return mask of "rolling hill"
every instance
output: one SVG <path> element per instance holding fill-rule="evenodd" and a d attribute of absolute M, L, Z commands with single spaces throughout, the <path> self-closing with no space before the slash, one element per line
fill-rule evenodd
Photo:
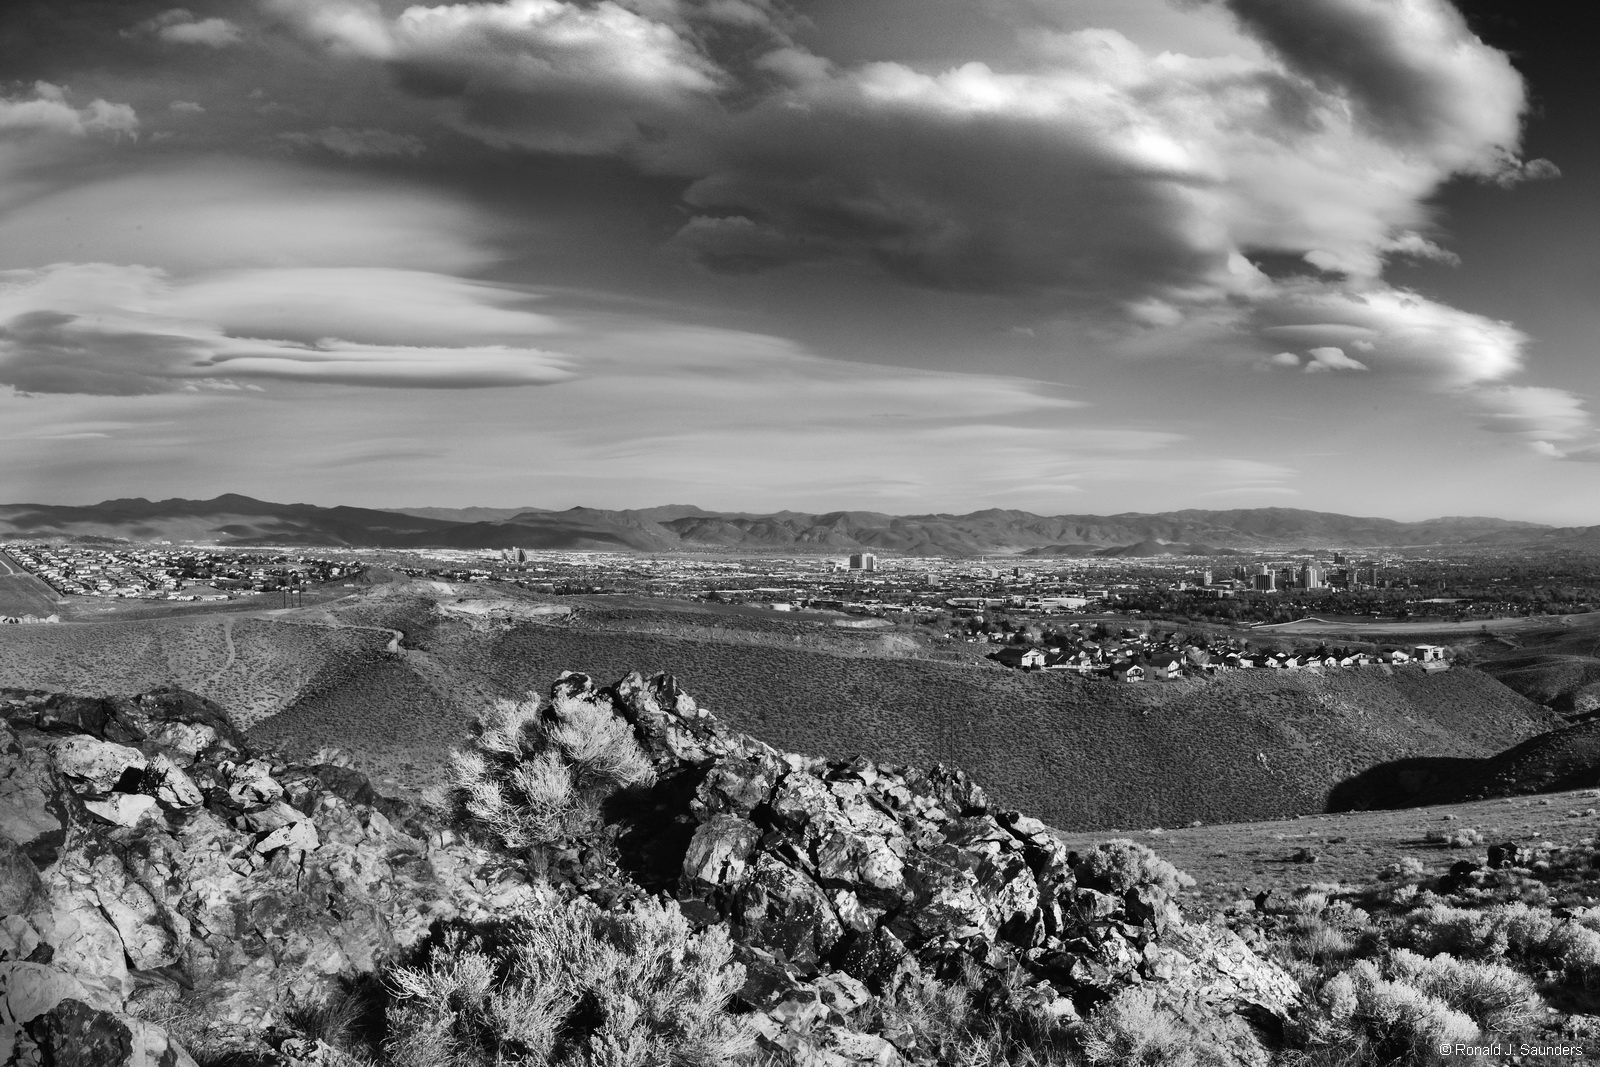
<path fill-rule="evenodd" d="M 738 549 L 792 553 L 870 550 L 917 555 L 1031 554 L 1036 555 L 1218 553 L 1231 550 L 1439 545 L 1593 546 L 1600 543 L 1600 529 L 1557 528 L 1490 518 L 1445 518 L 1411 523 L 1284 508 L 1179 511 L 1150 514 L 1040 516 L 1021 511 L 992 509 L 964 514 L 891 515 L 873 512 L 842 511 L 817 514 L 783 511 L 768 514 L 718 513 L 683 504 L 635 510 L 569 509 L 416 508 L 397 510 L 273 503 L 231 493 L 208 500 L 124 498 L 87 506 L 17 504 L 0 506 L 0 538 L 99 538 L 209 542 L 242 545 L 269 544 L 404 548 L 412 547 L 588 549 L 647 551 Z"/>
<path fill-rule="evenodd" d="M 373 587 L 316 608 L 0 629 L 0 685 L 96 694 L 177 684 L 227 705 L 256 739 L 307 756 L 328 745 L 350 751 L 367 772 L 408 793 L 439 779 L 446 754 L 488 701 L 542 687 L 563 669 L 607 677 L 669 669 L 733 726 L 783 748 L 924 765 L 941 761 L 968 769 L 1005 805 L 1026 808 L 1067 829 L 1130 828 L 1234 821 L 1319 812 L 1373 769 L 1408 761 L 1479 763 L 1564 721 L 1478 671 L 1254 672 L 1128 687 L 1005 670 L 952 646 L 923 644 L 914 633 L 859 631 L 728 608 L 622 604 L 611 598 L 563 598 L 570 614 L 536 615 L 537 598 L 510 592 L 473 592 L 469 596 L 501 598 L 480 612 L 424 582 Z M 392 629 L 405 633 L 403 655 L 385 653 Z"/>

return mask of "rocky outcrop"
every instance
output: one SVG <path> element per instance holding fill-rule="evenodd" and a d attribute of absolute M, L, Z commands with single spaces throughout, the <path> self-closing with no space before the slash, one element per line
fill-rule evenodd
<path fill-rule="evenodd" d="M 555 683 L 556 706 L 582 702 L 625 719 L 657 772 L 653 786 L 623 791 L 601 807 L 600 824 L 528 854 L 508 855 L 386 796 L 339 759 L 296 765 L 250 749 L 217 706 L 177 689 L 103 700 L 0 690 L 0 1064 L 73 1062 L 176 1067 L 193 1061 L 158 1021 L 181 1016 L 285 1063 L 317 1061 L 321 1047 L 283 1022 L 425 941 L 441 925 L 484 927 L 539 895 L 585 896 L 605 906 L 653 892 L 673 896 L 692 921 L 728 925 L 746 974 L 738 1000 L 767 1057 L 823 1066 L 929 1061 L 928 1035 L 873 1010 L 915 983 L 958 978 L 990 1013 L 1027 1013 L 1069 1025 L 1130 986 L 1154 988 L 1173 1019 L 1198 1033 L 1217 1032 L 1233 1063 L 1263 1062 L 1257 1031 L 1283 1022 L 1297 999 L 1295 983 L 1224 929 L 1185 921 L 1173 896 L 1175 873 L 1135 845 L 1076 857 L 1038 820 L 997 808 L 963 772 L 794 756 L 723 728 L 667 676 L 631 677 L 605 689 L 573 673 Z"/>
<path fill-rule="evenodd" d="M 416 820 L 405 826 L 406 805 L 375 795 L 365 777 L 343 765 L 286 765 L 249 750 L 220 708 L 186 692 L 167 690 L 105 701 L 34 692 L 0 691 L 0 1019 L 0 1062 L 178 1065 L 192 1061 L 151 1019 L 165 1017 L 177 999 L 220 1040 L 248 1044 L 294 1010 L 317 1005 L 344 982 L 373 973 L 382 962 L 426 937 L 437 920 L 482 921 L 534 893 L 526 874 L 500 866 L 486 850 Z"/>
<path fill-rule="evenodd" d="M 887 1062 L 920 1052 L 918 1033 L 874 1034 L 854 1031 L 848 1021 L 864 998 L 885 994 L 914 972 L 964 977 L 996 1012 L 1027 1008 L 1065 1019 L 1077 1018 L 1131 985 L 1150 984 L 1177 1018 L 1198 1026 L 1234 1026 L 1240 1017 L 1272 1029 L 1290 1014 L 1299 996 L 1295 981 L 1224 928 L 1185 922 L 1173 897 L 1177 873 L 1137 846 L 1125 846 L 1122 866 L 1102 854 L 1093 864 L 1067 851 L 1044 824 L 1018 812 L 997 810 L 965 773 L 938 766 L 926 771 L 863 760 L 833 761 L 781 753 L 756 740 L 727 732 L 664 674 L 647 681 L 635 675 L 603 690 L 581 675 L 563 676 L 556 695 L 609 704 L 630 723 L 658 769 L 658 794 L 689 797 L 677 819 L 688 833 L 675 892 L 686 911 L 705 922 L 726 921 L 740 947 L 748 978 L 742 995 L 766 1044 L 820 1063 Z M 1233 1036 L 1225 1043 L 1245 1062 L 1256 1058 Z"/>

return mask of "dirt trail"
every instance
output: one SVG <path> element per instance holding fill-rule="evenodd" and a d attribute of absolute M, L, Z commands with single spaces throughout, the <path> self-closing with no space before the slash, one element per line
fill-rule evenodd
<path fill-rule="evenodd" d="M 237 651 L 233 638 L 233 628 L 234 618 L 230 616 L 223 616 L 223 635 L 226 651 L 226 660 L 223 666 L 209 676 L 206 681 L 206 685 L 216 685 L 219 681 L 234 665 L 237 660 Z"/>

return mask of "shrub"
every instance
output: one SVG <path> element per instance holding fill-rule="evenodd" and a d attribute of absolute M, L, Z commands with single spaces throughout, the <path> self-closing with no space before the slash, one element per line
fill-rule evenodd
<path fill-rule="evenodd" d="M 473 750 L 453 752 L 450 767 L 450 795 L 457 813 L 507 848 L 522 849 L 586 829 L 596 819 L 601 799 L 618 789 L 651 784 L 655 771 L 634 737 L 630 726 L 605 705 L 566 695 L 546 710 L 532 694 L 526 701 L 500 700 L 483 715 Z"/>
<path fill-rule="evenodd" d="M 604 912 L 585 900 L 565 904 L 539 904 L 516 916 L 490 945 L 455 931 L 419 967 L 396 969 L 389 977 L 395 1000 L 389 1011 L 388 1061 L 396 1067 L 481 1067 L 510 1061 L 568 1065 L 656 1063 L 703 1067 L 728 1063 L 750 1050 L 750 1035 L 725 1007 L 743 980 L 743 969 L 732 961 L 732 944 L 720 926 L 695 935 L 674 903 L 643 902 L 624 912 Z"/>
<path fill-rule="evenodd" d="M 1452 848 L 1466 848 L 1481 845 L 1483 841 L 1482 833 L 1469 827 L 1457 831 L 1439 830 L 1430 830 L 1425 833 L 1424 838 L 1425 843 L 1441 845 Z"/>
<path fill-rule="evenodd" d="M 1078 1067 L 1064 1020 L 1042 1002 L 1012 999 L 1019 988 L 1014 982 L 1027 976 L 1020 969 L 995 975 L 967 959 L 952 982 L 937 980 L 914 966 L 898 978 L 890 990 L 861 1008 L 851 1021 L 857 1029 L 879 1033 L 906 1032 L 915 1035 L 919 1054 L 912 1055 L 911 1062 L 951 1063 L 972 1067 L 998 1067 L 1015 1064 L 1033 1067 Z"/>
<path fill-rule="evenodd" d="M 1360 1058 L 1388 1063 L 1404 1056 L 1406 1062 L 1423 1062 L 1428 1050 L 1436 1050 L 1443 1043 L 1472 1042 L 1480 1033 L 1472 1019 L 1446 1002 L 1405 981 L 1384 979 L 1374 961 L 1365 960 L 1334 976 L 1316 990 L 1299 1025 L 1303 1037 L 1311 1046 L 1339 1046 L 1371 1053 Z"/>
<path fill-rule="evenodd" d="M 1472 1017 L 1480 1027 L 1502 1031 L 1527 1025 L 1539 1015 L 1543 1004 L 1531 980 L 1504 964 L 1462 961 L 1443 953 L 1429 959 L 1405 949 L 1397 949 L 1389 959 L 1389 967 L 1394 976 L 1415 986 L 1425 993 Z"/>
<path fill-rule="evenodd" d="M 1102 843 L 1082 856 L 1074 872 L 1079 882 L 1092 888 L 1100 888 L 1110 892 L 1121 893 L 1139 884 L 1152 884 L 1171 895 L 1195 885 L 1195 880 L 1145 846 L 1127 839 L 1117 839 Z"/>
<path fill-rule="evenodd" d="M 1092 1067 L 1218 1067 L 1224 1063 L 1251 1062 L 1250 1051 L 1234 1046 L 1252 1043 L 1244 1029 L 1225 1029 L 1204 1033 L 1196 1031 L 1160 1001 L 1158 989 L 1147 985 L 1128 987 L 1090 1014 L 1080 1030 L 1079 1039 L 1084 1061 Z"/>

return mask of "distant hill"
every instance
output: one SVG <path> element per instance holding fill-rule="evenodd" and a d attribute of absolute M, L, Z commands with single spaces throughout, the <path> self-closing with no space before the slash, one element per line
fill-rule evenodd
<path fill-rule="evenodd" d="M 53 537 L 369 547 L 535 548 L 664 551 L 718 548 L 793 553 L 873 551 L 914 555 L 1028 554 L 1032 556 L 1222 554 L 1239 551 L 1462 545 L 1523 545 L 1531 548 L 1600 547 L 1600 528 L 1564 528 L 1482 517 L 1442 518 L 1413 523 L 1283 508 L 1192 510 L 1147 514 L 1041 516 L 1022 511 L 991 509 L 965 514 L 894 515 L 846 510 L 819 514 L 784 511 L 767 514 L 710 512 L 688 504 L 629 510 L 590 509 L 405 508 L 392 510 L 271 503 L 231 493 L 206 501 L 125 499 L 86 506 L 0 504 L 0 538 Z"/>
<path fill-rule="evenodd" d="M 1204 544 L 1185 544 L 1146 540 L 1135 544 L 1098 550 L 1093 554 L 1099 557 L 1114 558 L 1147 558 L 1168 555 L 1201 556 L 1234 555 L 1238 551 Z"/>

